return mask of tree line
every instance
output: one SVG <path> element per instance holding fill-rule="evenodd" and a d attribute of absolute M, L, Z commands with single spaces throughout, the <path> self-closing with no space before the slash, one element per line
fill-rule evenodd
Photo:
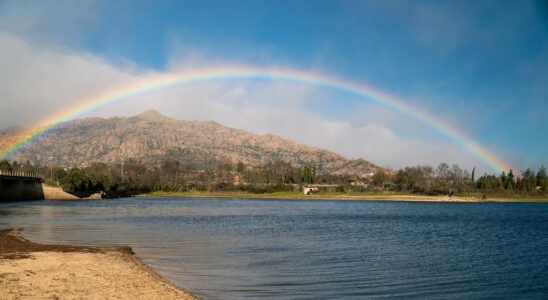
<path fill-rule="evenodd" d="M 401 191 L 432 195 L 450 195 L 476 192 L 489 195 L 542 195 L 548 193 L 548 179 L 545 167 L 541 166 L 537 172 L 527 169 L 518 175 L 514 174 L 513 170 L 509 170 L 508 173 L 503 172 L 499 175 L 485 174 L 476 179 L 475 172 L 475 167 L 471 172 L 461 169 L 457 164 L 450 166 L 442 162 L 435 169 L 430 166 L 424 166 L 406 167 L 399 170 L 394 174 L 388 174 L 382 171 L 376 173 L 372 176 L 371 183 L 373 187 L 381 188 L 387 190 Z"/>
<path fill-rule="evenodd" d="M 363 178 L 347 175 L 334 175 L 317 172 L 315 166 L 311 165 L 296 167 L 284 161 L 271 162 L 258 166 L 248 166 L 243 163 L 222 162 L 209 169 L 197 169 L 175 160 L 166 159 L 161 161 L 154 167 L 147 166 L 136 160 L 130 159 L 121 164 L 92 163 L 89 167 L 68 168 L 45 166 L 34 166 L 28 161 L 24 163 L 0 161 L 0 170 L 11 170 L 33 172 L 42 176 L 47 183 L 60 186 L 67 192 L 80 196 L 86 196 L 99 192 L 106 197 L 126 196 L 155 191 L 179 192 L 192 191 L 234 191 L 256 193 L 264 193 L 299 190 L 302 184 L 325 184 L 336 185 L 339 192 L 356 192 L 393 191 L 432 195 L 450 195 L 468 193 L 479 193 L 489 195 L 548 195 L 548 179 L 545 167 L 541 166 L 537 171 L 527 169 L 516 174 L 511 170 L 498 175 L 486 174 L 476 178 L 475 169 L 470 172 L 456 165 L 440 164 L 435 168 L 426 165 L 402 168 L 396 172 L 379 168 L 372 176 Z"/>
<path fill-rule="evenodd" d="M 241 162 L 234 164 L 227 162 L 223 162 L 210 169 L 198 169 L 175 160 L 168 159 L 160 161 L 157 167 L 149 167 L 136 160 L 130 159 L 121 164 L 92 163 L 90 166 L 78 168 L 69 168 L 45 166 L 34 166 L 29 162 L 22 164 L 16 162 L 0 161 L 0 169 L 11 170 L 23 170 L 41 175 L 48 184 L 60 186 L 66 192 L 83 197 L 96 193 L 101 193 L 106 197 L 115 197 L 126 196 L 156 191 L 177 192 L 194 191 L 238 191 L 256 193 L 265 193 L 294 190 L 298 184 L 309 184 L 316 181 L 316 170 L 314 166 L 306 165 L 301 168 L 293 167 L 288 163 L 281 161 L 266 164 L 254 167 L 247 166 Z"/>

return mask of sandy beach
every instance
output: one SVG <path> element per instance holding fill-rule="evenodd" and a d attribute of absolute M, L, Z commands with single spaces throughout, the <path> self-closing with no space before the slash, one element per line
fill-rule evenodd
<path fill-rule="evenodd" d="M 129 247 L 91 247 L 60 245 L 49 245 L 34 243 L 21 238 L 21 230 L 11 229 L 0 231 L 0 299 L 196 299 L 191 293 L 176 287 L 168 281 L 151 270 L 137 258 L 133 254 Z"/>

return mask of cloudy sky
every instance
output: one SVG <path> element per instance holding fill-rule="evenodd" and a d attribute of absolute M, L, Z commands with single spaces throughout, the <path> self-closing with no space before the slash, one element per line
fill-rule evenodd
<path fill-rule="evenodd" d="M 198 68 L 237 65 L 289 68 L 328 75 L 375 87 L 441 119 L 519 169 L 548 164 L 548 7 L 543 1 L 199 1 L 0 1 L 0 129 L 12 126 L 30 126 L 36 121 L 103 91 L 141 80 Z M 179 119 L 214 120 L 222 124 L 259 133 L 271 132 L 300 142 L 329 149 L 353 158 L 362 157 L 381 165 L 395 168 L 419 164 L 457 163 L 467 168 L 477 167 L 484 172 L 494 170 L 451 139 L 418 120 L 366 99 L 318 86 L 278 80 L 224 80 L 177 86 L 135 96 L 89 112 L 89 116 L 133 115 L 150 108 Z"/>

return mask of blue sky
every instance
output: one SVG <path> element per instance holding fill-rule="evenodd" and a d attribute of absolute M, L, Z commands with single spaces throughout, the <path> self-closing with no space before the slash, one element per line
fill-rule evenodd
<path fill-rule="evenodd" d="M 542 2 L 528 1 L 52 1 L 0 1 L 0 33 L 24 42 L 35 51 L 54 51 L 61 54 L 92 56 L 100 62 L 117 67 L 129 74 L 159 72 L 167 72 L 176 66 L 223 62 L 273 66 L 277 65 L 322 72 L 372 85 L 408 101 L 455 125 L 473 138 L 521 168 L 548 164 L 548 128 L 546 121 L 548 110 L 548 6 Z M 347 96 L 319 89 L 300 93 L 314 104 L 309 110 L 318 118 L 333 122 L 346 121 L 353 126 L 380 124 L 402 139 L 415 139 L 425 143 L 451 143 L 431 129 L 386 110 Z M 285 131 L 258 124 L 236 124 L 229 124 L 247 129 L 260 128 L 284 135 Z M 383 163 L 398 167 L 406 162 L 387 159 Z M 408 164 L 423 163 L 424 159 L 409 159 Z M 304 142 L 326 146 L 322 141 L 304 140 Z M 348 152 L 348 156 L 359 156 L 361 152 Z M 248 90 L 254 87 L 244 82 L 242 86 Z M 357 107 L 361 107 L 360 114 L 355 113 Z M 11 110 L 21 111 L 16 105 Z"/>

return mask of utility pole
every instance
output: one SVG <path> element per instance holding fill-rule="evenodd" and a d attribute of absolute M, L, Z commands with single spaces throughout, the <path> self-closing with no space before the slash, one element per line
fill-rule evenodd
<path fill-rule="evenodd" d="M 124 159 L 122 156 L 121 161 L 121 178 L 123 181 L 124 173 Z"/>
<path fill-rule="evenodd" d="M 50 164 L 50 180 L 53 180 L 53 167 L 51 163 L 51 160 L 54 158 L 50 156 L 48 160 Z"/>

